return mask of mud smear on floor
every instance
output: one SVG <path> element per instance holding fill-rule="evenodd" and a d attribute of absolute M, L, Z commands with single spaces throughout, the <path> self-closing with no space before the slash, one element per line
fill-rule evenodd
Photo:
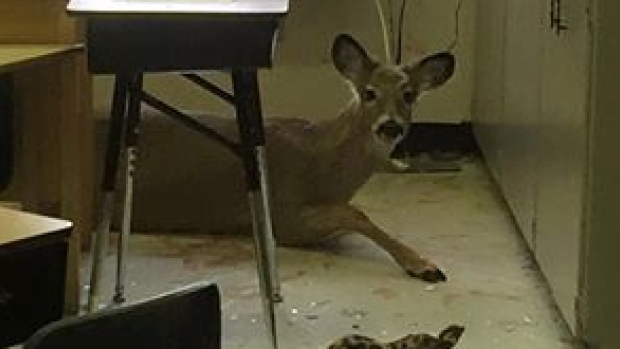
<path fill-rule="evenodd" d="M 295 280 L 305 276 L 308 275 L 308 272 L 304 270 L 298 270 L 291 273 L 289 273 L 281 275 L 280 280 L 283 282 Z"/>
<path fill-rule="evenodd" d="M 523 298 L 516 295 L 483 291 L 479 290 L 469 290 L 471 291 L 460 293 L 447 293 L 442 296 L 442 303 L 444 307 L 449 308 L 459 301 L 464 297 L 479 297 L 489 299 L 493 299 L 505 301 L 518 302 Z"/>
<path fill-rule="evenodd" d="M 225 297 L 235 300 L 250 300 L 259 299 L 260 295 L 260 291 L 257 284 L 248 284 L 244 285 L 232 285 L 225 290 Z"/>
<path fill-rule="evenodd" d="M 399 294 L 397 292 L 390 288 L 384 287 L 380 287 L 382 288 L 377 288 L 372 291 L 372 295 L 373 294 L 379 297 L 384 300 L 392 300 L 398 298 Z"/>
<path fill-rule="evenodd" d="M 233 266 L 240 263 L 252 261 L 254 257 L 252 241 L 250 239 L 236 236 L 219 235 L 183 236 L 143 235 L 135 234 L 131 236 L 130 245 L 130 250 L 132 255 L 139 255 L 152 257 L 175 258 L 181 258 L 185 269 L 192 270 L 208 269 L 225 266 Z"/>
<path fill-rule="evenodd" d="M 517 302 L 522 300 L 522 297 L 516 295 L 500 293 L 488 292 L 480 290 L 473 290 L 469 291 L 469 295 L 486 298 L 490 298 L 504 300 L 513 301 Z"/>

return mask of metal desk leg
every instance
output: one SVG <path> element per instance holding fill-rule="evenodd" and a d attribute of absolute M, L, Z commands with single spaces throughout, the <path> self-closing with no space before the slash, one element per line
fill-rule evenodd
<path fill-rule="evenodd" d="M 244 161 L 250 205 L 252 214 L 257 263 L 261 293 L 267 330 L 273 348 L 277 348 L 277 335 L 275 319 L 274 304 L 280 298 L 275 256 L 275 242 L 273 234 L 270 210 L 266 160 L 265 155 L 265 138 L 262 120 L 256 69 L 234 70 L 232 74 L 237 117 Z"/>
<path fill-rule="evenodd" d="M 88 301 L 88 312 L 96 311 L 100 300 L 101 285 L 100 284 L 104 260 L 107 249 L 110 226 L 113 214 L 114 200 L 114 195 L 119 158 L 122 140 L 123 126 L 126 113 L 129 84 L 129 79 L 125 76 L 120 74 L 116 76 L 111 113 L 111 120 L 106 151 L 104 169 L 102 184 L 103 200 L 101 207 L 100 220 L 92 244 L 92 261 L 90 285 L 90 289 Z"/>
<path fill-rule="evenodd" d="M 122 225 L 117 248 L 117 263 L 115 293 L 113 299 L 114 303 L 119 304 L 125 301 L 126 259 L 128 252 L 131 227 L 132 207 L 134 176 L 136 168 L 136 163 L 138 147 L 139 127 L 141 116 L 141 96 L 143 78 L 143 74 L 140 73 L 133 76 L 130 83 L 129 94 L 129 102 L 127 119 L 127 123 L 125 131 L 125 144 L 123 158 L 123 178 L 124 182 L 123 189 Z"/>

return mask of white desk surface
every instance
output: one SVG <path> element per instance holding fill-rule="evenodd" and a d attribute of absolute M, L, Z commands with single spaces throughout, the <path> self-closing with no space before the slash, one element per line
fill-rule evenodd
<path fill-rule="evenodd" d="M 72 227 L 72 223 L 68 221 L 33 214 L 0 207 L 0 246 L 22 240 L 26 240 L 48 234 L 54 234 L 63 231 Z"/>
<path fill-rule="evenodd" d="M 118 14 L 242 14 L 240 15 L 249 14 L 283 14 L 287 12 L 289 0 L 71 0 L 67 7 L 68 13 L 79 15 Z"/>

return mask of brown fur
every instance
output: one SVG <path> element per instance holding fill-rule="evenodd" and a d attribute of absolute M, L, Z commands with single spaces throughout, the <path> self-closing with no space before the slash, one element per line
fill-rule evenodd
<path fill-rule="evenodd" d="M 362 234 L 387 251 L 409 274 L 431 281 L 441 281 L 446 278 L 434 264 L 420 257 L 417 252 L 394 239 L 370 221 L 367 216 L 349 203 L 355 193 L 377 168 L 391 165 L 389 155 L 396 143 L 403 137 L 409 123 L 413 106 L 419 95 L 444 83 L 452 74 L 454 62 L 450 54 L 445 53 L 429 57 L 420 63 L 403 67 L 383 66 L 370 59 L 360 45 L 348 36 L 340 36 L 335 41 L 332 54 L 335 66 L 352 87 L 353 97 L 346 108 L 334 119 L 318 122 L 296 119 L 273 119 L 266 122 L 267 152 L 269 163 L 279 165 L 269 167 L 272 198 L 272 209 L 276 239 L 282 245 L 304 246 L 320 243 L 340 234 L 353 232 Z M 239 160 L 235 159 L 231 167 L 219 169 L 218 175 L 236 179 L 235 188 L 214 188 L 213 196 L 218 197 L 218 220 L 214 225 L 221 229 L 233 229 L 241 225 L 248 226 L 249 220 Z M 209 119 L 206 124 L 231 139 L 236 139 L 235 123 L 220 119 Z M 398 134 L 389 131 L 386 126 L 390 121 L 394 127 Z"/>

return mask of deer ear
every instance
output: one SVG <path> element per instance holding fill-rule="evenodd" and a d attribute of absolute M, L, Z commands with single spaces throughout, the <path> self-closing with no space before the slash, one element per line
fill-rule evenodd
<path fill-rule="evenodd" d="M 405 72 L 409 75 L 411 82 L 420 92 L 436 88 L 444 84 L 453 75 L 455 67 L 455 58 L 450 52 L 441 52 L 425 58 L 423 60 L 412 66 L 408 66 L 404 68 Z"/>
<path fill-rule="evenodd" d="M 331 52 L 333 64 L 340 73 L 346 78 L 354 83 L 358 83 L 369 75 L 371 71 L 378 65 L 371 59 L 361 45 L 354 39 L 350 36 L 345 34 L 340 34 L 334 41 Z"/>

